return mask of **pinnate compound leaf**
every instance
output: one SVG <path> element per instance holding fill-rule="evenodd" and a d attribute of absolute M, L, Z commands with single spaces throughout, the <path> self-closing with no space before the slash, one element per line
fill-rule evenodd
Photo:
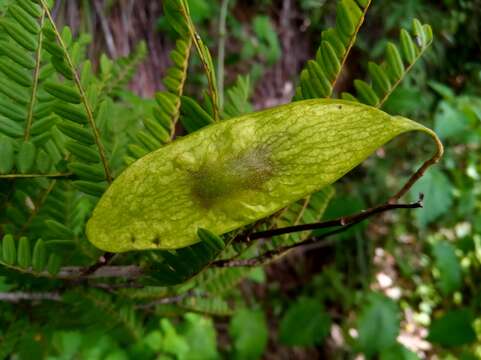
<path fill-rule="evenodd" d="M 340 100 L 306 100 L 243 116 L 206 127 L 145 156 L 133 164 L 120 175 L 108 189 L 98 204 L 87 226 L 87 234 L 90 241 L 99 248 L 114 252 L 149 249 L 173 249 L 188 246 L 198 241 L 197 228 L 204 228 L 220 235 L 270 215 L 292 203 L 336 181 L 365 159 L 378 148 L 396 136 L 409 131 L 421 131 L 436 137 L 432 131 L 406 118 L 391 116 L 375 108 Z"/>
<path fill-rule="evenodd" d="M 331 324 L 331 320 L 329 316 L 323 309 L 321 303 L 317 299 L 302 299 L 290 306 L 280 323 L 279 334 L 279 339 L 283 344 L 291 346 L 312 346 L 320 344 L 329 333 Z"/>

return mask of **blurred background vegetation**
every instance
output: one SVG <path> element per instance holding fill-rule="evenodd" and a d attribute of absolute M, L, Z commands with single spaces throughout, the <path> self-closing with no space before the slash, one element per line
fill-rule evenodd
<path fill-rule="evenodd" d="M 229 276 L 245 279 L 222 290 L 222 297 L 229 301 L 241 300 L 246 306 L 227 317 L 190 313 L 177 316 L 175 310 L 163 305 L 146 316 L 142 323 L 114 322 L 112 331 L 106 332 L 94 328 L 58 329 L 54 325 L 25 329 L 26 324 L 18 323 L 14 329 L 0 329 L 0 344 L 16 331 L 23 334 L 15 356 L 24 359 L 39 358 L 48 353 L 50 359 L 215 359 L 223 357 L 242 359 L 349 359 L 358 357 L 388 359 L 477 359 L 481 358 L 481 236 L 481 152 L 481 0 L 385 0 L 374 1 L 336 90 L 351 92 L 352 79 L 365 77 L 368 61 L 380 61 L 388 40 L 397 39 L 400 27 L 409 27 L 414 17 L 433 26 L 435 40 L 431 48 L 390 98 L 384 108 L 388 113 L 408 116 L 436 130 L 446 146 L 446 154 L 441 164 L 430 170 L 410 193 L 414 201 L 420 191 L 426 195 L 424 210 L 390 213 L 345 231 L 326 247 L 297 252 L 265 268 L 233 271 Z M 220 66 L 222 84 L 227 90 L 239 80 L 243 91 L 229 96 L 249 99 L 249 108 L 260 109 L 289 102 L 294 94 L 298 75 L 307 60 L 315 55 L 322 30 L 334 24 L 336 0 L 288 0 L 228 1 L 190 0 L 191 14 L 206 43 Z M 161 79 L 170 63 L 168 55 L 175 43 L 162 15 L 161 1 L 122 0 L 58 1 L 53 11 L 57 23 L 71 26 L 75 35 L 90 34 L 89 57 L 99 69 L 110 66 L 103 53 L 114 59 L 132 54 L 142 40 L 146 41 L 148 51 L 130 85 L 131 92 L 121 91 L 120 98 L 152 97 L 162 86 Z M 399 186 L 431 149 L 425 138 L 401 137 L 381 150 L 335 185 L 336 194 L 326 212 L 325 218 L 348 214 L 385 201 Z M 201 96 L 206 84 L 199 60 L 194 57 L 186 92 Z M 15 318 L 17 312 L 28 311 L 27 305 L 0 305 L 6 317 Z M 142 116 L 143 109 L 132 108 L 130 116 Z M 0 289 L 6 292 L 13 285 L 1 282 Z M 120 109 L 114 116 L 122 116 Z"/>

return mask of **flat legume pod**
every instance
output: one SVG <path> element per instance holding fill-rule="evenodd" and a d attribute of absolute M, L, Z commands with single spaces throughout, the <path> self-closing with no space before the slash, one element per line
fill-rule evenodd
<path fill-rule="evenodd" d="M 101 249 L 113 252 L 148 249 L 174 249 L 190 245 L 198 241 L 196 234 L 198 228 L 205 228 L 219 235 L 261 219 L 339 179 L 385 143 L 401 133 L 416 130 L 436 136 L 432 131 L 406 118 L 391 116 L 377 109 L 357 103 L 337 100 L 307 100 L 277 107 L 211 125 L 155 151 L 136 161 L 117 178 L 101 198 L 87 226 L 87 235 L 91 242 Z"/>

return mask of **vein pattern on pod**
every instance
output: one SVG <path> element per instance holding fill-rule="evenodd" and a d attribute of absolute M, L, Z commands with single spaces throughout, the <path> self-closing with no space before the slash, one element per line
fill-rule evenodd
<path fill-rule="evenodd" d="M 105 192 L 87 225 L 87 236 L 92 243 L 101 249 L 112 252 L 151 249 L 175 249 L 190 245 L 198 241 L 196 233 L 198 228 L 205 228 L 220 235 L 270 215 L 293 202 L 334 182 L 360 163 L 381 146 L 398 135 L 410 131 L 423 131 L 436 138 L 432 131 L 406 118 L 391 116 L 375 108 L 356 103 L 337 100 L 307 100 L 285 105 L 214 124 L 170 144 L 141 158 L 124 171 Z"/>

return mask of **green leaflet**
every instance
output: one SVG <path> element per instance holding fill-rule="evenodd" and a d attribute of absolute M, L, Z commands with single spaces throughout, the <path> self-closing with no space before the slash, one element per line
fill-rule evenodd
<path fill-rule="evenodd" d="M 198 242 L 197 229 L 204 228 L 220 235 L 265 217 L 339 179 L 381 146 L 399 134 L 410 131 L 423 131 L 438 140 L 432 131 L 406 118 L 391 116 L 377 109 L 356 103 L 338 100 L 318 99 L 298 102 L 239 117 L 206 127 L 145 156 L 134 163 L 119 176 L 101 198 L 87 225 L 87 236 L 92 243 L 103 250 L 114 252 L 149 249 L 176 249 Z"/>

